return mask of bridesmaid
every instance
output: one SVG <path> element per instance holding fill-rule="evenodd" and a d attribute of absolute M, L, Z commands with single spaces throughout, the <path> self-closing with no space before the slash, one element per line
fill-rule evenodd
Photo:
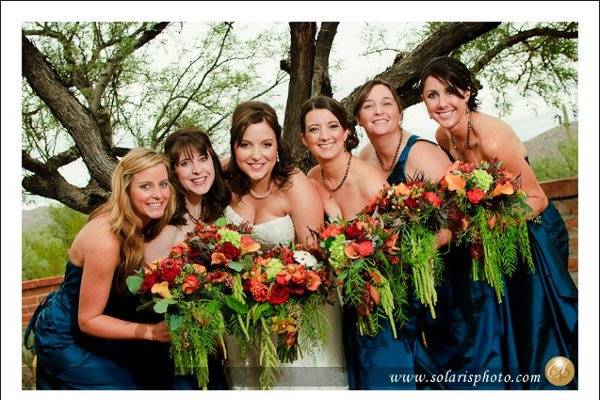
<path fill-rule="evenodd" d="M 418 175 L 435 182 L 441 178 L 450 164 L 448 157 L 438 146 L 409 133 L 401 127 L 402 113 L 401 103 L 396 93 L 386 81 L 375 79 L 364 84 L 359 91 L 353 111 L 359 125 L 364 128 L 370 141 L 361 151 L 360 158 L 368 163 L 384 179 L 391 185 L 406 181 L 408 177 L 414 177 Z M 351 316 L 345 313 L 345 342 L 351 347 L 352 359 L 348 361 L 352 387 L 360 389 L 395 389 L 444 388 L 443 384 L 436 382 L 416 383 L 413 378 L 407 382 L 394 382 L 389 379 L 389 374 L 423 374 L 430 376 L 439 372 L 437 365 L 431 358 L 424 342 L 422 333 L 428 313 L 415 296 L 411 296 L 408 307 L 409 320 L 402 326 L 399 339 L 394 339 L 389 325 L 385 325 L 381 333 L 374 337 L 362 337 L 353 329 L 348 327 L 346 323 L 352 323 Z M 438 236 L 438 246 L 447 245 L 449 238 L 447 232 L 443 231 Z M 443 294 L 438 292 L 438 304 L 444 301 Z M 438 332 L 442 337 L 445 332 Z"/>
<path fill-rule="evenodd" d="M 188 233 L 192 231 L 198 222 L 211 223 L 223 215 L 224 208 L 231 201 L 231 193 L 223 177 L 223 172 L 218 158 L 207 135 L 197 128 L 183 128 L 172 133 L 167 137 L 164 147 L 164 153 L 168 157 L 174 176 L 171 180 L 177 194 L 177 207 L 169 225 L 165 226 L 156 238 L 144 245 L 144 258 L 147 263 L 168 256 L 171 248 L 174 244 L 184 241 Z M 208 389 L 229 389 L 226 380 L 220 360 L 212 355 L 209 359 L 209 376 Z M 174 389 L 199 389 L 196 380 L 190 377 L 179 377 L 175 379 Z"/>
<path fill-rule="evenodd" d="M 430 117 L 440 125 L 436 132 L 436 140 L 454 159 L 475 162 L 497 158 L 515 176 L 520 176 L 523 189 L 527 195 L 527 201 L 534 213 L 540 217 L 541 223 L 530 221 L 528 225 L 536 272 L 532 274 L 521 274 L 508 280 L 508 297 L 503 305 L 510 308 L 519 366 L 522 374 L 540 374 L 541 381 L 523 385 L 529 389 L 556 388 L 545 379 L 544 370 L 546 363 L 555 356 L 569 357 L 577 369 L 577 291 L 567 271 L 568 249 L 568 236 L 564 223 L 554 206 L 549 202 L 528 163 L 526 149 L 512 129 L 503 121 L 478 111 L 477 89 L 466 66 L 459 61 L 448 57 L 440 57 L 432 60 L 425 66 L 421 76 L 421 93 Z M 575 378 L 566 388 L 577 388 L 577 382 Z M 510 330 L 510 326 L 506 324 L 505 329 Z"/>
<path fill-rule="evenodd" d="M 37 356 L 36 389 L 168 389 L 173 372 L 169 367 L 166 343 L 171 339 L 165 322 L 150 322 L 136 311 L 138 298 L 128 294 L 124 280 L 142 265 L 142 242 L 144 235 L 150 236 L 161 229 L 173 215 L 175 204 L 168 178 L 169 167 L 166 158 L 152 150 L 133 149 L 119 162 L 112 176 L 111 193 L 109 200 L 90 215 L 90 219 L 74 240 L 69 252 L 64 281 L 37 309 L 27 329 L 26 336 L 33 330 L 35 334 L 35 349 Z"/>
<path fill-rule="evenodd" d="M 323 96 L 318 96 L 305 101 L 301 111 L 301 140 L 319 163 L 307 173 L 319 192 L 324 205 L 326 215 L 331 219 L 340 217 L 347 220 L 353 219 L 384 186 L 388 186 L 386 181 L 375 168 L 365 161 L 353 156 L 351 152 L 358 144 L 358 139 L 354 126 L 350 123 L 343 107 L 334 99 Z"/>

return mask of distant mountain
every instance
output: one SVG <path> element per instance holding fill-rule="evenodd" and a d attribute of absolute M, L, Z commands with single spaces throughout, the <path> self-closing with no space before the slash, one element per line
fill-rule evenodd
<path fill-rule="evenodd" d="M 560 142 L 566 138 L 567 134 L 564 126 L 558 126 L 540 134 L 534 138 L 524 142 L 528 152 L 530 162 L 548 156 L 561 156 L 557 146 Z M 576 141 L 578 137 L 578 125 L 576 120 L 570 126 Z"/>
<path fill-rule="evenodd" d="M 22 210 L 22 230 L 24 231 L 29 229 L 42 228 L 51 223 L 51 219 L 48 212 L 49 208 L 48 206 L 42 206 L 34 209 L 28 210 Z"/>

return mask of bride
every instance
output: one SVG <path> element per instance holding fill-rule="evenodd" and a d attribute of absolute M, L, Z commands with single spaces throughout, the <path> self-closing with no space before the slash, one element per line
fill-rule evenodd
<path fill-rule="evenodd" d="M 289 154 L 284 148 L 281 139 L 281 129 L 274 109 L 265 103 L 249 100 L 237 106 L 233 114 L 231 132 L 231 157 L 226 168 L 226 174 L 233 193 L 232 204 L 225 209 L 225 215 L 230 222 L 237 224 L 246 221 L 253 225 L 253 235 L 265 248 L 292 242 L 303 243 L 312 240 L 311 229 L 315 230 L 323 225 L 323 208 L 319 194 L 306 176 L 291 164 Z M 314 355 L 305 355 L 292 363 L 281 364 L 281 373 L 273 389 L 326 389 L 347 389 L 347 382 L 341 332 L 341 307 L 337 300 L 333 306 L 325 305 L 323 310 L 330 326 L 326 345 Z M 243 358 L 233 337 L 226 340 L 228 349 L 228 375 L 232 389 L 259 389 L 260 368 L 257 355 L 250 351 Z"/>

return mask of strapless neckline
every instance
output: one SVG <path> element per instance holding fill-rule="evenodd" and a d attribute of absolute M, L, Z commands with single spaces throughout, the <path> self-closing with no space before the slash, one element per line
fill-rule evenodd
<path fill-rule="evenodd" d="M 271 220 L 258 224 L 253 224 L 248 221 L 243 217 L 236 212 L 231 206 L 227 206 L 225 211 L 228 211 L 235 216 L 238 221 L 242 222 L 246 222 L 250 223 L 253 227 L 261 227 L 266 225 L 271 224 L 280 220 L 288 219 L 293 223 L 292 219 L 291 221 L 291 216 L 286 214 L 286 215 L 279 217 L 277 217 Z"/>
<path fill-rule="evenodd" d="M 290 215 L 286 215 L 281 217 L 277 217 L 271 220 L 258 224 L 250 224 L 252 227 L 252 233 L 256 240 L 267 247 L 275 246 L 279 244 L 288 245 L 295 240 L 295 230 L 293 221 Z M 224 212 L 225 216 L 229 222 L 238 225 L 244 223 L 245 219 L 236 212 L 231 206 L 227 206 Z"/>

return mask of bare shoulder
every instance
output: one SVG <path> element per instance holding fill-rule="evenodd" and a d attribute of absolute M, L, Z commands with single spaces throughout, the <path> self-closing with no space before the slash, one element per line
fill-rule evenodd
<path fill-rule="evenodd" d="M 492 116 L 482 113 L 478 113 L 476 122 L 474 120 L 474 127 L 477 131 L 479 142 L 479 146 L 483 154 L 495 154 L 497 151 L 506 147 L 519 148 L 523 145 L 514 130 L 505 122 Z"/>
<path fill-rule="evenodd" d="M 76 237 L 70 250 L 69 255 L 72 262 L 78 265 L 83 265 L 88 258 L 102 258 L 108 260 L 118 260 L 120 253 L 120 244 L 118 239 L 112 232 L 107 216 L 98 216 L 85 225 Z"/>
<path fill-rule="evenodd" d="M 372 164 L 360 158 L 353 158 L 353 168 L 357 173 L 358 177 L 363 183 L 370 182 L 374 182 L 378 184 L 387 182 L 380 169 L 377 168 Z"/>
<path fill-rule="evenodd" d="M 409 154 L 409 158 L 415 159 L 434 160 L 446 160 L 450 162 L 448 157 L 440 145 L 429 141 L 423 140 L 418 140 L 413 146 Z"/>
<path fill-rule="evenodd" d="M 307 187 L 313 188 L 312 184 L 309 178 L 299 168 L 295 168 L 293 172 L 290 176 L 290 185 L 287 191 L 291 194 L 296 194 L 300 191 L 306 190 Z M 315 169 L 318 167 L 314 167 L 311 171 Z"/>
<path fill-rule="evenodd" d="M 374 158 L 374 149 L 372 144 L 368 142 L 360 151 L 358 157 L 359 158 L 366 161 L 370 160 Z"/>
<path fill-rule="evenodd" d="M 320 177 L 320 173 L 321 169 L 320 165 L 316 164 L 318 165 L 316 165 L 310 169 L 306 175 L 310 180 L 318 181 Z"/>

